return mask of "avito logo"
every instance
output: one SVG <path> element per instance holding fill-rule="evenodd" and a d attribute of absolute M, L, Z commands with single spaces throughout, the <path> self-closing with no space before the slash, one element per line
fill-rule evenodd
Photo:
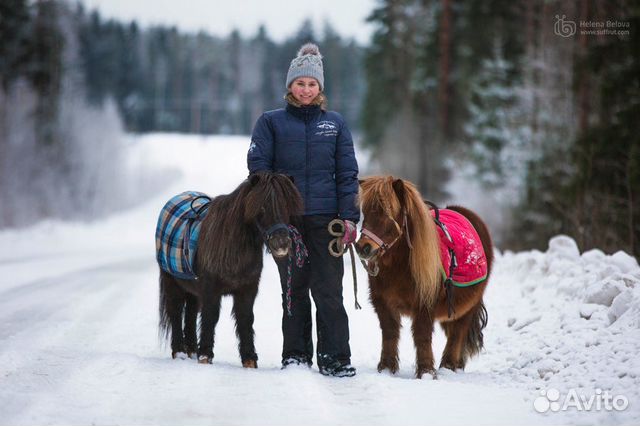
<path fill-rule="evenodd" d="M 574 389 L 570 389 L 562 402 L 560 392 L 556 389 L 540 390 L 540 396 L 534 400 L 534 408 L 537 412 L 541 413 L 562 411 L 566 411 L 573 408 L 579 411 L 598 411 L 602 410 L 609 411 L 623 411 L 628 407 L 629 403 L 628 399 L 623 395 L 613 395 L 607 390 L 596 389 L 594 394 L 588 396 L 580 394 Z"/>

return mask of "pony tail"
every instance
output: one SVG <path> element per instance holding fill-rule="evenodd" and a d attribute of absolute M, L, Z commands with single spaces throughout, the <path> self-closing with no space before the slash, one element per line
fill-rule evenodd
<path fill-rule="evenodd" d="M 172 285 L 176 286 L 178 283 L 169 282 L 172 280 L 170 276 L 162 271 L 161 270 L 159 280 L 159 312 L 158 335 L 159 339 L 165 341 L 169 339 L 171 335 L 170 299 L 167 293 L 168 291 L 168 287 Z"/>
<path fill-rule="evenodd" d="M 417 292 L 421 305 L 429 308 L 435 305 L 439 291 L 441 279 L 441 261 L 439 243 L 439 239 L 435 225 L 427 208 L 423 201 L 422 197 L 415 186 L 409 182 L 403 181 L 405 192 L 405 203 L 408 216 L 412 223 L 408 226 L 413 247 L 410 253 L 410 265 L 414 279 L 416 280 Z"/>
<path fill-rule="evenodd" d="M 485 306 L 482 300 L 473 309 L 471 315 L 471 322 L 469 330 L 462 349 L 462 356 L 465 361 L 474 356 L 480 353 L 484 346 L 484 339 L 483 330 L 486 326 L 488 322 L 488 314 Z"/>

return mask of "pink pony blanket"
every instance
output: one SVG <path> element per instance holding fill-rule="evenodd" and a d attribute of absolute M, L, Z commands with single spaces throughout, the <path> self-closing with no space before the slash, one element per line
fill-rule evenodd
<path fill-rule="evenodd" d="M 443 280 L 448 277 L 452 258 L 449 249 L 453 250 L 457 265 L 453 271 L 452 277 L 453 285 L 460 287 L 465 287 L 480 283 L 487 278 L 487 261 L 480 237 L 468 219 L 456 211 L 445 209 L 439 209 L 439 219 L 451 236 L 451 241 L 447 236 L 445 232 L 441 227 L 436 225 L 438 232 L 442 266 Z M 430 210 L 431 215 L 435 218 L 436 214 L 435 210 Z"/>

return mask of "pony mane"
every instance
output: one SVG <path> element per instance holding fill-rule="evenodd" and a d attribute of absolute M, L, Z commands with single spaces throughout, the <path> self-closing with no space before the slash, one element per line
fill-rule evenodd
<path fill-rule="evenodd" d="M 277 207 L 277 211 L 266 212 L 272 217 L 281 217 L 288 221 L 290 217 L 303 214 L 303 205 L 301 197 L 292 180 L 287 176 L 283 174 L 267 172 L 259 172 L 254 175 L 257 176 L 256 183 L 251 184 L 247 181 L 250 187 L 244 202 L 244 218 L 246 222 L 253 221 L 258 215 L 263 207 Z"/>
<path fill-rule="evenodd" d="M 198 260 L 204 264 L 207 270 L 228 273 L 240 273 L 244 265 L 238 259 L 244 259 L 251 250 L 260 251 L 263 243 L 261 234 L 253 222 L 263 210 L 265 215 L 289 223 L 292 216 L 302 214 L 302 200 L 296 187 L 287 176 L 268 172 L 260 172 L 242 182 L 232 193 L 219 196 L 213 199 L 202 224 L 202 228 L 199 244 L 204 249 L 198 250 Z"/>
<path fill-rule="evenodd" d="M 395 217 L 400 225 L 402 221 L 401 212 L 404 207 L 408 218 L 408 225 L 412 247 L 410 254 L 409 263 L 411 274 L 415 282 L 417 295 L 421 305 L 430 307 L 434 305 L 436 301 L 441 281 L 441 260 L 437 230 L 428 209 L 415 185 L 405 180 L 395 179 L 391 176 L 374 176 L 361 181 L 359 199 L 365 216 L 377 208 L 384 210 Z M 394 188 L 394 184 L 401 187 L 400 199 L 398 194 Z"/>

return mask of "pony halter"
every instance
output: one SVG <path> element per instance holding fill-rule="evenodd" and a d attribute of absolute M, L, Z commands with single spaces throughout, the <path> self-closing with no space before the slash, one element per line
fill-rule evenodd
<path fill-rule="evenodd" d="M 262 228 L 258 223 L 257 225 L 262 235 L 265 242 L 267 242 L 272 238 L 274 233 L 279 230 L 284 230 L 289 231 L 289 226 L 283 223 L 276 223 L 267 229 L 266 231 L 262 229 Z"/>
<path fill-rule="evenodd" d="M 386 214 L 396 227 L 397 235 L 390 243 L 385 243 L 383 239 L 370 230 L 362 226 L 361 234 L 374 241 L 379 247 L 379 248 L 372 262 L 374 267 L 369 266 L 361 257 L 362 263 L 370 276 L 377 276 L 379 272 L 379 268 L 377 262 L 384 254 L 400 240 L 402 236 L 406 234 L 407 243 L 410 249 L 413 249 L 410 239 L 408 229 L 408 222 L 406 210 L 403 209 L 403 223 L 401 227 L 389 212 L 385 209 Z"/>

